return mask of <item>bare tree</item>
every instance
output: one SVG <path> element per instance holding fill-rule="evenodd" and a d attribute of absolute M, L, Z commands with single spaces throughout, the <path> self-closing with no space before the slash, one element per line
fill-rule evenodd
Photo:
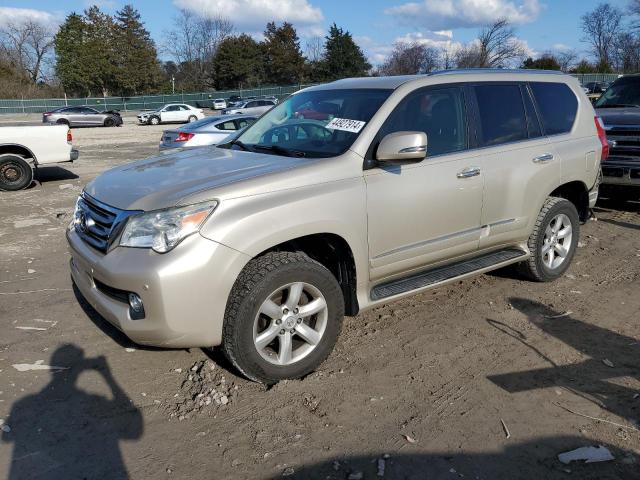
<path fill-rule="evenodd" d="M 192 86 L 197 87 L 210 86 L 213 82 L 213 76 L 212 60 L 216 53 L 221 42 L 232 34 L 234 27 L 231 21 L 221 16 L 209 17 L 200 17 L 187 10 L 181 9 L 174 23 L 174 29 L 166 33 L 166 40 L 163 50 L 170 55 L 181 68 L 186 81 Z"/>
<path fill-rule="evenodd" d="M 593 11 L 585 13 L 581 18 L 581 27 L 584 34 L 582 41 L 590 44 L 592 52 L 601 67 L 612 66 L 612 55 L 614 48 L 616 38 L 620 31 L 621 27 L 623 13 L 620 9 L 607 3 L 601 3 Z"/>
<path fill-rule="evenodd" d="M 521 60 L 525 57 L 526 51 L 523 45 L 518 39 L 515 34 L 515 30 L 510 24 L 508 20 L 503 18 L 496 21 L 492 24 L 486 26 L 481 30 L 477 39 L 460 49 L 456 55 L 456 63 L 459 68 L 500 68 L 505 67 L 514 61 Z"/>
<path fill-rule="evenodd" d="M 575 64 L 578 58 L 578 55 L 575 50 L 567 50 L 563 51 L 555 52 L 554 56 L 560 66 L 561 71 L 568 72 Z"/>
<path fill-rule="evenodd" d="M 382 75 L 405 75 L 427 73 L 436 69 L 439 64 L 439 53 L 436 48 L 427 46 L 418 42 L 399 42 L 394 45 L 393 50 L 385 62 L 380 67 L 378 72 Z"/>
<path fill-rule="evenodd" d="M 324 52 L 324 39 L 319 36 L 314 36 L 307 40 L 305 44 L 305 57 L 311 62 L 317 62 L 321 60 L 323 56 Z"/>
<path fill-rule="evenodd" d="M 0 49 L 5 57 L 14 67 L 17 71 L 25 73 L 34 84 L 43 77 L 43 71 L 49 56 L 53 51 L 53 43 L 54 33 L 52 27 L 33 20 L 28 20 L 20 23 L 9 23 L 0 30 Z"/>
<path fill-rule="evenodd" d="M 440 66 L 443 70 L 447 70 L 451 69 L 455 67 L 455 59 L 456 57 L 455 52 L 450 45 L 441 46 L 439 55 L 440 59 Z"/>
<path fill-rule="evenodd" d="M 616 71 L 623 73 L 634 73 L 640 70 L 640 39 L 635 35 L 629 32 L 623 32 L 616 36 L 613 55 L 613 61 Z"/>
<path fill-rule="evenodd" d="M 632 24 L 633 28 L 637 30 L 640 30 L 640 0 L 631 0 L 628 9 L 630 14 L 635 17 L 634 20 Z"/>

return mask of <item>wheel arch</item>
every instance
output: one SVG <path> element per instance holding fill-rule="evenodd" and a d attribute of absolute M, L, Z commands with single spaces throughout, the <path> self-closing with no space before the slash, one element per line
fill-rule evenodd
<path fill-rule="evenodd" d="M 290 239 L 270 247 L 260 252 L 256 257 L 262 256 L 270 252 L 285 251 L 303 252 L 311 258 L 325 266 L 335 277 L 341 287 L 344 299 L 346 315 L 355 316 L 359 310 L 359 306 L 357 298 L 357 279 L 356 264 L 353 252 L 348 242 L 339 234 L 324 232 L 310 234 Z"/>
<path fill-rule="evenodd" d="M 23 145 L 17 144 L 0 144 L 0 155 L 11 154 L 17 155 L 23 157 L 26 161 L 31 160 L 35 166 L 37 163 L 37 159 L 31 150 Z"/>
<path fill-rule="evenodd" d="M 581 221 L 583 222 L 589 219 L 590 215 L 589 200 L 589 190 L 586 184 L 581 181 L 578 180 L 574 181 L 568 182 L 558 187 L 549 194 L 549 196 L 563 198 L 573 203 L 577 210 Z"/>

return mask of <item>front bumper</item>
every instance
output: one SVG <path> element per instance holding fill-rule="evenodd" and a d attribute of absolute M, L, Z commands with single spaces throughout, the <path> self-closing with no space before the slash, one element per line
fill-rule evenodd
<path fill-rule="evenodd" d="M 640 187 L 640 162 L 636 159 L 631 160 L 623 158 L 609 157 L 602 166 L 603 178 L 602 185 L 631 186 L 636 186 Z"/>
<path fill-rule="evenodd" d="M 68 230 L 67 235 L 71 256 L 70 265 L 73 281 L 83 296 L 102 316 L 136 343 L 163 347 L 182 348 L 215 346 L 221 343 L 223 318 L 228 297 L 236 278 L 251 257 L 196 234 L 187 238 L 171 252 L 159 254 L 147 249 L 118 247 L 104 255 L 91 248 L 72 230 Z M 130 292 L 138 294 L 144 303 L 145 318 L 132 320 L 128 303 L 113 292 Z"/>

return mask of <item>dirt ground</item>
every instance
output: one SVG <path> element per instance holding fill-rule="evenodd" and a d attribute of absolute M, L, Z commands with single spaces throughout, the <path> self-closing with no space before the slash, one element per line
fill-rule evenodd
<path fill-rule="evenodd" d="M 632 479 L 640 477 L 640 202 L 602 201 L 596 211 L 598 219 L 582 226 L 581 242 L 573 265 L 564 277 L 551 285 L 521 281 L 511 271 L 499 272 L 419 295 L 346 320 L 336 350 L 317 372 L 302 380 L 282 382 L 269 390 L 243 379 L 215 352 L 152 349 L 135 346 L 77 298 L 71 284 L 64 231 L 81 186 L 106 168 L 156 153 L 162 127 L 141 127 L 128 116 L 124 127 L 74 129 L 74 144 L 81 150 L 78 162 L 41 168 L 38 184 L 23 192 L 0 194 L 0 429 L 0 477 L 20 479 L 179 478 L 234 479 L 250 478 L 387 479 L 566 479 Z M 579 447 L 605 445 L 616 459 L 607 462 L 561 464 L 556 455 Z"/>

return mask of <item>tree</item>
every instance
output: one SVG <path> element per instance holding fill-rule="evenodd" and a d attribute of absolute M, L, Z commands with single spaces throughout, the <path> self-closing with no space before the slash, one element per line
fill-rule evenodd
<path fill-rule="evenodd" d="M 635 73 L 640 71 L 640 38 L 637 36 L 629 32 L 623 32 L 617 36 L 614 53 L 615 59 L 615 65 L 618 72 L 625 73 Z"/>
<path fill-rule="evenodd" d="M 575 66 L 571 71 L 571 73 L 577 73 L 581 74 L 590 73 L 598 73 L 598 68 L 585 59 L 581 59 Z"/>
<path fill-rule="evenodd" d="M 439 53 L 437 49 L 425 45 L 418 42 L 406 43 L 408 42 L 399 42 L 394 45 L 393 51 L 379 69 L 380 75 L 407 75 L 428 73 L 436 69 L 439 63 Z"/>
<path fill-rule="evenodd" d="M 560 69 L 564 72 L 570 71 L 576 60 L 578 55 L 574 50 L 568 50 L 564 51 L 556 52 L 555 56 L 560 66 Z"/>
<path fill-rule="evenodd" d="M 545 53 L 540 57 L 536 59 L 529 57 L 522 64 L 521 68 L 528 69 L 553 70 L 560 70 L 561 68 L 560 64 L 553 54 L 549 53 Z"/>
<path fill-rule="evenodd" d="M 71 13 L 66 18 L 55 37 L 54 41 L 56 54 L 56 59 L 55 72 L 65 90 L 70 93 L 75 94 L 87 95 L 90 89 L 88 77 L 89 75 L 89 61 L 85 47 L 88 42 L 88 29 L 83 17 L 75 13 Z"/>
<path fill-rule="evenodd" d="M 285 21 L 280 28 L 273 21 L 267 24 L 264 34 L 265 38 L 261 45 L 264 52 L 265 74 L 267 81 L 277 85 L 298 83 L 303 75 L 304 67 L 304 59 L 300 47 L 299 39 L 293 25 Z"/>
<path fill-rule="evenodd" d="M 366 76 L 371 67 L 361 49 L 354 41 L 351 34 L 338 27 L 335 23 L 330 27 L 329 34 L 325 39 L 325 51 L 321 63 L 320 69 L 325 80 L 334 80 L 340 78 Z"/>
<path fill-rule="evenodd" d="M 116 41 L 118 45 L 118 62 L 116 76 L 116 82 L 122 94 L 138 94 L 152 91 L 158 87 L 162 75 L 155 45 L 141 20 L 139 12 L 130 5 L 126 6 L 115 14 Z"/>
<path fill-rule="evenodd" d="M 0 29 L 0 48 L 6 61 L 13 65 L 16 70 L 25 73 L 33 84 L 43 79 L 43 72 L 45 63 L 53 50 L 53 41 L 54 37 L 52 27 L 34 20 L 27 20 L 19 23 L 9 22 Z"/>
<path fill-rule="evenodd" d="M 116 29 L 114 20 L 111 16 L 100 11 L 99 7 L 94 5 L 85 11 L 86 36 L 84 61 L 88 62 L 88 83 L 91 90 L 98 90 L 103 96 L 107 96 L 118 88 L 116 76 L 117 75 L 119 51 L 117 45 Z"/>
<path fill-rule="evenodd" d="M 582 40 L 590 45 L 597 64 L 606 70 L 611 68 L 613 57 L 613 52 L 616 38 L 620 31 L 622 19 L 622 11 L 616 7 L 606 3 L 600 3 L 593 11 L 585 13 L 581 18 L 581 26 L 584 36 Z"/>
<path fill-rule="evenodd" d="M 239 88 L 256 86 L 262 81 L 264 74 L 264 60 L 261 46 L 252 38 L 245 34 L 227 38 L 221 42 L 213 61 L 213 68 L 215 76 L 215 86 L 219 89 Z"/>
<path fill-rule="evenodd" d="M 181 68 L 183 79 L 183 86 L 187 88 L 200 89 L 209 87 L 214 84 L 214 69 L 213 60 L 221 43 L 232 34 L 234 28 L 232 23 L 227 19 L 221 16 L 209 17 L 200 17 L 187 10 L 182 9 L 174 20 L 175 28 L 165 34 L 167 39 L 164 49 Z"/>
<path fill-rule="evenodd" d="M 492 24 L 486 26 L 481 30 L 477 39 L 461 49 L 456 56 L 456 60 L 459 68 L 501 68 L 506 67 L 515 60 L 523 58 L 526 52 L 522 44 L 515 35 L 515 30 L 510 24 L 508 20 L 503 18 L 496 21 Z"/>

